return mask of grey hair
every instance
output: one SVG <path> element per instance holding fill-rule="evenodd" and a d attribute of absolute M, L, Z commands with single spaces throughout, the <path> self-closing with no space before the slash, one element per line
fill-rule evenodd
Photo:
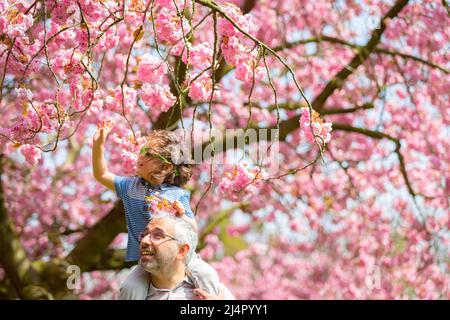
<path fill-rule="evenodd" d="M 190 261 L 196 250 L 198 242 L 198 237 L 197 233 L 191 225 L 187 222 L 180 218 L 167 213 L 160 213 L 157 215 L 152 215 L 152 218 L 150 220 L 164 219 L 168 219 L 173 223 L 174 229 L 174 237 L 182 244 L 189 244 L 189 250 L 184 260 L 186 266 Z"/>

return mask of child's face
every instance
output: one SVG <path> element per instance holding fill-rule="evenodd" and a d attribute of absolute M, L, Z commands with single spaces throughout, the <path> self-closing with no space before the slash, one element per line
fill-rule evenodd
<path fill-rule="evenodd" d="M 136 174 L 141 177 L 153 184 L 158 184 L 162 182 L 157 180 L 154 174 L 159 173 L 166 169 L 164 163 L 157 157 L 155 157 L 152 151 L 152 146 L 148 143 L 141 151 L 138 156 L 136 168 Z"/>

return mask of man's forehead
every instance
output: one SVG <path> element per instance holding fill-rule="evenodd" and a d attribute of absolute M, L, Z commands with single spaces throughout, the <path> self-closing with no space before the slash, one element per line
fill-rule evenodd
<path fill-rule="evenodd" d="M 161 229 L 167 232 L 171 232 L 173 229 L 173 225 L 171 224 L 169 219 L 165 218 L 155 218 L 157 219 L 152 219 L 147 226 L 147 228 L 151 230 L 156 229 L 156 228 Z"/>

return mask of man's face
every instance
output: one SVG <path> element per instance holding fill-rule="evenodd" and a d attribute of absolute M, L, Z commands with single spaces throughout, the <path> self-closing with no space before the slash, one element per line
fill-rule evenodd
<path fill-rule="evenodd" d="M 166 219 L 156 219 L 149 222 L 145 231 L 148 234 L 142 238 L 140 244 L 141 255 L 140 262 L 141 267 L 148 272 L 153 273 L 169 273 L 176 265 L 176 258 L 179 251 L 179 245 L 177 241 L 170 238 L 173 237 L 174 232 L 173 227 Z M 159 240 L 152 241 L 150 234 L 151 232 Z"/>

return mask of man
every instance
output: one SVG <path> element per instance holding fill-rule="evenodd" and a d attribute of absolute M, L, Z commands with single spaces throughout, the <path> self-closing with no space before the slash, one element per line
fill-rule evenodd
<path fill-rule="evenodd" d="M 152 217 L 142 236 L 140 244 L 141 256 L 139 262 L 140 266 L 151 274 L 147 300 L 173 300 L 196 299 L 235 299 L 229 290 L 222 285 L 222 289 L 218 296 L 212 295 L 200 288 L 196 288 L 187 275 L 186 266 L 193 255 L 194 255 L 198 240 L 197 234 L 190 224 L 182 219 L 168 215 Z"/>

